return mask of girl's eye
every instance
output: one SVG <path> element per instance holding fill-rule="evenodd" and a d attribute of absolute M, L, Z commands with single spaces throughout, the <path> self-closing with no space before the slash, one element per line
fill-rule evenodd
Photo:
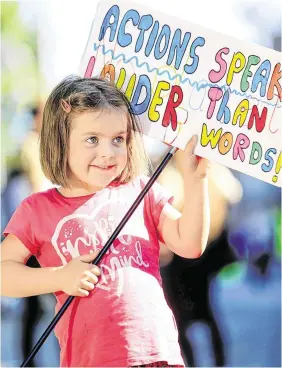
<path fill-rule="evenodd" d="M 96 144 L 98 143 L 98 138 L 94 136 L 87 139 L 88 144 L 89 143 Z"/>
<path fill-rule="evenodd" d="M 117 143 L 123 143 L 124 142 L 124 138 L 120 136 L 118 137 L 117 137 L 113 140 Z"/>

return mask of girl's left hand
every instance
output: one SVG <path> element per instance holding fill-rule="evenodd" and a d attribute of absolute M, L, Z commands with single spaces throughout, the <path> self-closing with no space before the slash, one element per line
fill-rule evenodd
<path fill-rule="evenodd" d="M 185 178 L 186 177 L 189 179 L 202 179 L 207 177 L 210 166 L 210 162 L 208 159 L 199 157 L 194 154 L 194 150 L 196 146 L 198 139 L 198 135 L 193 135 L 187 144 L 185 151 L 181 150 L 177 151 L 177 159 L 179 166 L 180 170 Z"/>

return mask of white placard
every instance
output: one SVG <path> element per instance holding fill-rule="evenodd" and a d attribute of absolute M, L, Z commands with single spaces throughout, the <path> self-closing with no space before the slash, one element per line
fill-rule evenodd
<path fill-rule="evenodd" d="M 142 123 L 144 134 L 169 144 L 183 149 L 193 134 L 198 134 L 200 139 L 194 153 L 277 186 L 281 186 L 279 174 L 282 165 L 281 144 L 282 105 L 281 70 L 281 53 L 254 44 L 243 42 L 208 29 L 131 2 L 121 1 L 102 1 L 98 7 L 80 67 L 80 74 L 87 77 L 98 76 L 112 80 L 126 95 L 131 102 L 134 113 L 139 116 Z"/>

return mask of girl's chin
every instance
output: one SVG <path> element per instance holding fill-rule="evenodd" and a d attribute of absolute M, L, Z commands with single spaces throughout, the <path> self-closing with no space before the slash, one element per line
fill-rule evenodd
<path fill-rule="evenodd" d="M 111 174 L 108 173 L 104 175 L 103 174 L 97 175 L 97 173 L 92 173 L 92 174 L 85 177 L 76 177 L 76 179 L 72 183 L 74 187 L 77 187 L 86 188 L 92 192 L 100 190 L 106 187 L 117 178 L 120 176 L 120 172 L 116 172 Z"/>
<path fill-rule="evenodd" d="M 92 187 L 96 187 L 100 189 L 102 189 L 107 186 L 118 177 L 116 176 L 113 176 L 98 180 L 88 181 L 87 184 Z"/>

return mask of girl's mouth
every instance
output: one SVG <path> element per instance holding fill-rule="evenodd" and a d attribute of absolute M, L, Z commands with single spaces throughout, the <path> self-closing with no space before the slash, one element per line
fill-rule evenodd
<path fill-rule="evenodd" d="M 94 165 L 90 165 L 90 166 L 98 169 L 102 171 L 109 171 L 116 167 L 116 165 L 104 166 L 100 165 L 102 166 Z"/>

